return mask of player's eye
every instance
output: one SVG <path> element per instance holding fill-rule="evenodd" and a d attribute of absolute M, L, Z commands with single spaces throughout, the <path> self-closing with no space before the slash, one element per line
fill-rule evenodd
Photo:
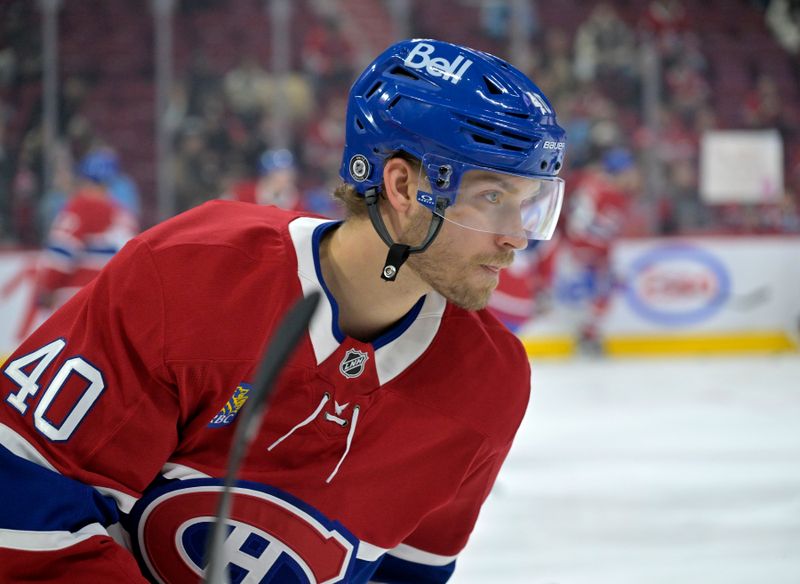
<path fill-rule="evenodd" d="M 490 191 L 482 193 L 482 197 L 490 203 L 495 204 L 499 203 L 501 198 L 501 193 L 497 191 Z"/>

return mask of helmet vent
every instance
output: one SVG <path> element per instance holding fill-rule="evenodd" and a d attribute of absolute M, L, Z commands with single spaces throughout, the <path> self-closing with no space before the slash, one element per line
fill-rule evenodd
<path fill-rule="evenodd" d="M 512 145 L 507 143 L 504 143 L 500 145 L 502 149 L 517 152 L 524 152 L 527 150 L 524 148 Z"/>
<path fill-rule="evenodd" d="M 381 87 L 382 86 L 382 82 L 378 80 L 370 89 L 365 96 L 366 99 L 368 99 L 374 95 Z"/>
<path fill-rule="evenodd" d="M 515 112 L 505 111 L 503 113 L 506 115 L 517 118 L 522 119 L 529 119 L 530 115 L 526 113 L 519 112 Z"/>
<path fill-rule="evenodd" d="M 362 121 L 359 117 L 355 117 L 355 124 L 357 129 L 363 132 L 365 129 L 365 127 Z"/>
<path fill-rule="evenodd" d="M 400 100 L 402 96 L 401 95 L 397 95 L 388 105 L 386 109 L 388 111 L 395 107 L 398 103 Z"/>
<path fill-rule="evenodd" d="M 466 122 L 471 125 L 487 131 L 494 132 L 495 130 L 494 126 L 474 119 L 466 119 Z"/>
<path fill-rule="evenodd" d="M 474 141 L 481 144 L 492 145 L 496 145 L 495 141 L 487 137 L 483 136 L 479 134 L 474 134 L 474 133 L 470 135 Z"/>
<path fill-rule="evenodd" d="M 501 131 L 501 134 L 506 137 L 516 140 L 524 142 L 529 143 L 533 142 L 533 139 L 522 135 L 506 131 Z"/>
<path fill-rule="evenodd" d="M 505 94 L 507 92 L 493 81 L 493 80 L 486 76 L 484 76 L 483 79 L 486 86 L 490 94 L 497 95 Z"/>
<path fill-rule="evenodd" d="M 389 73 L 394 76 L 408 78 L 406 79 L 418 80 L 421 78 L 407 69 L 403 67 L 398 65 L 391 69 Z"/>

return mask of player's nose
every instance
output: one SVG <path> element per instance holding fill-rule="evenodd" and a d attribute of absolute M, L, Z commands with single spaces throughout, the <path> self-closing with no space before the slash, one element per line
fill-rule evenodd
<path fill-rule="evenodd" d="M 499 246 L 505 249 L 521 250 L 526 248 L 528 244 L 527 236 L 522 231 L 521 233 L 512 235 L 508 234 L 502 234 L 497 236 L 496 241 Z"/>

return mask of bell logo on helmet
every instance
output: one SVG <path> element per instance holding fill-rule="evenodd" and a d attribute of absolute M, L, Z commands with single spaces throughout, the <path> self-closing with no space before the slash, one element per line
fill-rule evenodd
<path fill-rule="evenodd" d="M 360 154 L 356 154 L 351 159 L 349 165 L 349 171 L 354 180 L 358 182 L 362 182 L 368 178 L 370 171 L 370 164 L 367 158 Z"/>
<path fill-rule="evenodd" d="M 460 81 L 464 74 L 473 62 L 465 59 L 463 55 L 458 55 L 452 63 L 441 57 L 430 57 L 436 48 L 432 45 L 427 43 L 417 43 L 405 59 L 403 64 L 414 69 L 425 69 L 431 75 L 435 77 L 442 77 L 449 80 L 451 83 L 456 84 Z"/>

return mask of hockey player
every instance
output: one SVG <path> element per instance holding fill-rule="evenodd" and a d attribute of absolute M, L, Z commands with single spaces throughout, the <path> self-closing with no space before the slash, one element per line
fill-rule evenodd
<path fill-rule="evenodd" d="M 203 572 L 205 547 L 239 410 L 248 398 L 255 365 L 282 314 L 297 298 L 320 290 L 324 297 L 305 337 L 283 371 L 237 483 L 224 556 L 234 582 L 444 582 L 450 577 L 524 415 L 529 395 L 530 367 L 520 342 L 483 309 L 501 271 L 528 239 L 552 235 L 563 195 L 563 183 L 557 176 L 564 155 L 564 134 L 547 99 L 531 81 L 504 61 L 471 49 L 432 40 L 410 40 L 392 45 L 368 67 L 351 88 L 341 175 L 345 182 L 335 194 L 347 204 L 348 218 L 340 223 L 274 208 L 219 201 L 205 204 L 147 231 L 125 247 L 96 280 L 26 340 L 5 364 L 0 387 L 0 482 L 4 504 L 0 517 L 0 581 L 123 582 L 193 582 Z M 120 545 L 111 535 L 124 527 Z"/>
<path fill-rule="evenodd" d="M 62 304 L 97 275 L 115 253 L 139 231 L 134 215 L 116 203 L 105 183 L 107 173 L 104 160 L 100 155 L 92 153 L 86 156 L 77 167 L 77 187 L 62 210 L 55 217 L 48 233 L 46 244 L 39 262 L 35 295 L 37 304 L 44 309 L 54 309 Z"/>
<path fill-rule="evenodd" d="M 611 252 L 613 243 L 633 226 L 633 201 L 642 185 L 635 159 L 630 151 L 622 147 L 614 147 L 605 153 L 600 168 L 588 172 L 580 179 L 572 192 L 566 215 L 566 230 L 567 248 L 573 260 L 584 272 L 588 298 L 587 310 L 578 332 L 578 348 L 587 353 L 603 353 L 601 333 L 602 322 L 609 309 L 612 294 L 616 285 L 611 267 Z"/>
<path fill-rule="evenodd" d="M 284 209 L 297 211 L 302 210 L 301 194 L 297 182 L 297 171 L 292 153 L 288 149 L 266 150 L 259 158 L 258 167 L 258 179 L 243 180 L 233 185 L 228 193 L 223 194 L 222 199 L 277 206 Z"/>

